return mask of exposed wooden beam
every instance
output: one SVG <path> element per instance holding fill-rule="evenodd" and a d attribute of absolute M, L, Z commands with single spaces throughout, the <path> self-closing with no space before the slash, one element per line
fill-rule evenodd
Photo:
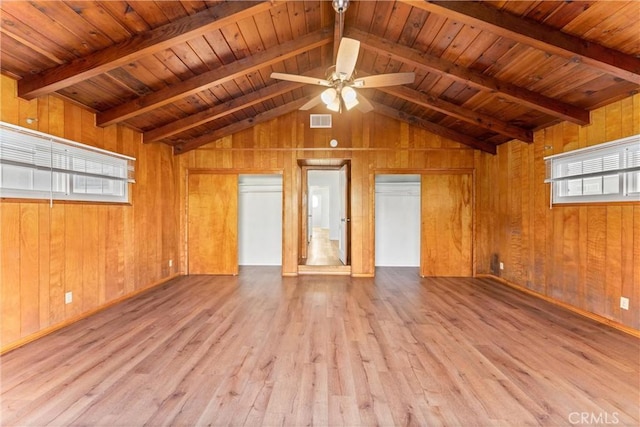
<path fill-rule="evenodd" d="M 79 58 L 67 64 L 56 67 L 35 75 L 26 77 L 18 82 L 18 96 L 27 99 L 32 99 L 64 88 L 91 78 L 175 45 L 192 39 L 205 32 L 211 31 L 236 22 L 273 7 L 270 1 L 255 1 L 243 2 L 226 2 L 218 4 L 195 14 L 135 36 L 127 40 L 84 57 Z"/>
<path fill-rule="evenodd" d="M 350 28 L 346 30 L 346 35 L 360 40 L 362 46 L 367 49 L 389 58 L 400 61 L 412 66 L 429 71 L 447 75 L 451 78 L 482 90 L 488 90 L 499 93 L 503 96 L 528 107 L 545 113 L 558 118 L 582 125 L 588 124 L 590 116 L 588 111 L 547 97 L 543 95 L 468 69 L 424 52 L 401 45 L 359 30 Z"/>
<path fill-rule="evenodd" d="M 470 147 L 476 149 L 492 154 L 496 154 L 497 150 L 495 145 L 477 139 L 449 128 L 436 124 L 424 119 L 404 113 L 391 107 L 381 104 L 372 102 L 376 112 L 384 115 L 422 128 L 432 133 L 452 140 L 461 143 Z"/>
<path fill-rule="evenodd" d="M 232 80 L 252 72 L 293 57 L 299 54 L 330 43 L 333 39 L 332 28 L 327 27 L 256 54 L 204 73 L 156 92 L 149 94 L 96 115 L 96 123 L 100 126 L 105 126 L 120 122 L 168 104 L 180 99 Z"/>
<path fill-rule="evenodd" d="M 175 145 L 173 149 L 175 154 L 182 154 L 197 148 L 201 146 L 215 141 L 226 136 L 234 134 L 250 128 L 260 123 L 268 121 L 297 110 L 307 102 L 311 100 L 314 96 L 307 96 L 258 114 L 255 116 L 232 124 L 203 135 Z"/>
<path fill-rule="evenodd" d="M 486 30 L 498 35 L 533 47 L 547 52 L 581 62 L 603 72 L 625 80 L 640 84 L 640 59 L 561 31 L 555 28 L 527 18 L 519 17 L 491 6 L 484 2 L 470 1 L 437 1 L 429 0 L 421 2 L 409 1 L 412 6 L 467 24 Z"/>
<path fill-rule="evenodd" d="M 184 118 L 173 121 L 165 125 L 143 133 L 143 142 L 146 143 L 154 142 L 166 137 L 180 133 L 192 128 L 220 118 L 254 105 L 304 86 L 304 83 L 286 82 L 279 82 L 233 99 Z M 305 73 L 305 75 L 310 75 L 317 74 L 318 70 L 314 70 L 314 73 Z"/>
<path fill-rule="evenodd" d="M 396 86 L 377 88 L 379 90 L 405 100 L 445 114 L 486 129 L 524 142 L 533 143 L 533 132 L 508 123 L 486 114 L 479 113 L 443 100 L 422 92 L 417 91 L 405 86 Z"/>

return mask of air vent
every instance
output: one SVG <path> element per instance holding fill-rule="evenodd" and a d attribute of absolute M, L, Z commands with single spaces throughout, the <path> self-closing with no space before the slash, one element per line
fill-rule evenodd
<path fill-rule="evenodd" d="M 310 114 L 310 128 L 332 128 L 332 118 L 331 114 Z"/>

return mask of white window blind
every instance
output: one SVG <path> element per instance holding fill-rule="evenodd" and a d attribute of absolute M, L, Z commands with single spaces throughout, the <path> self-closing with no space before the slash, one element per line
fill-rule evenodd
<path fill-rule="evenodd" d="M 564 203 L 578 203 L 632 201 L 640 201 L 640 134 L 626 138 L 556 155 L 545 157 L 547 176 L 546 182 L 552 184 L 552 202 L 557 204 Z"/>
<path fill-rule="evenodd" d="M 0 196 L 4 198 L 18 198 L 104 202 L 128 202 L 128 183 L 134 183 L 134 158 L 93 147 L 7 123 L 0 122 Z"/>

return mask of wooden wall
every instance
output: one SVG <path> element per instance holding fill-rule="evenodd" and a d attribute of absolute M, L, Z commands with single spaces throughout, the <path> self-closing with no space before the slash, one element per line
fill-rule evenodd
<path fill-rule="evenodd" d="M 544 184 L 545 168 L 543 157 L 640 133 L 640 94 L 591 112 L 591 124 L 583 127 L 565 122 L 535 133 L 535 142 L 530 145 L 514 142 L 500 146 L 497 157 L 476 153 L 477 181 L 477 273 L 496 273 L 508 281 L 584 311 L 595 314 L 635 329 L 640 329 L 640 203 L 596 204 L 549 207 L 549 185 Z M 492 258 L 495 254 L 504 264 L 504 271 L 492 269 Z M 630 298 L 630 310 L 621 310 L 619 306 L 620 295 Z"/>
<path fill-rule="evenodd" d="M 140 133 L 118 126 L 99 128 L 94 125 L 94 114 L 53 96 L 28 102 L 16 98 L 16 81 L 4 76 L 0 76 L 0 120 L 136 157 L 136 184 L 132 185 L 132 205 L 55 202 L 51 209 L 47 201 L 0 201 L 1 250 L 0 263 L 0 283 L 1 348 L 6 349 L 29 338 L 151 286 L 177 273 L 179 254 L 179 221 L 176 161 L 168 147 L 160 145 L 142 145 Z M 73 302 L 65 305 L 64 294 L 69 291 L 73 292 Z M 38 119 L 31 126 L 25 122 L 28 117 Z M 174 266 L 169 268 L 169 259 L 174 259 Z"/>
<path fill-rule="evenodd" d="M 460 144 L 446 140 L 423 130 L 374 113 L 363 115 L 356 111 L 333 116 L 334 129 L 309 129 L 309 113 L 296 112 L 222 139 L 180 156 L 181 186 L 181 209 L 185 209 L 186 176 L 189 170 L 202 169 L 234 171 L 248 173 L 281 171 L 283 175 L 283 202 L 284 206 L 283 231 L 283 275 L 297 275 L 298 255 L 298 233 L 299 209 L 298 192 L 301 181 L 298 163 L 299 159 L 351 159 L 351 263 L 353 276 L 370 276 L 374 274 L 374 173 L 379 172 L 415 172 L 459 170 L 473 171 L 474 151 Z M 329 148 L 329 142 L 334 137 L 340 144 L 337 148 Z M 186 226 L 183 221 L 181 235 L 184 239 Z"/>

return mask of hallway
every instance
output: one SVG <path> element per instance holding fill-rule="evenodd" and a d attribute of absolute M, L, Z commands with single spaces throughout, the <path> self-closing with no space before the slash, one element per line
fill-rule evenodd
<path fill-rule="evenodd" d="M 329 229 L 314 227 L 308 249 L 308 257 L 305 265 L 326 266 L 341 266 L 343 265 L 338 256 L 338 240 L 329 240 Z"/>

